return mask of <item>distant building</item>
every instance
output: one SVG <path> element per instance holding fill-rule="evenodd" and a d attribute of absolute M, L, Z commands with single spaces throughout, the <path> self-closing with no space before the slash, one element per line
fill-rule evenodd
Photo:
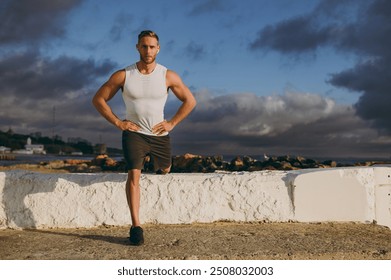
<path fill-rule="evenodd" d="M 4 146 L 0 146 L 0 154 L 10 153 L 11 151 L 11 149 L 7 147 Z"/>
<path fill-rule="evenodd" d="M 23 154 L 46 154 L 46 152 L 44 148 L 44 145 L 40 144 L 32 144 L 31 138 L 29 137 L 25 146 L 25 149 L 19 150 L 15 150 L 14 153 Z"/>

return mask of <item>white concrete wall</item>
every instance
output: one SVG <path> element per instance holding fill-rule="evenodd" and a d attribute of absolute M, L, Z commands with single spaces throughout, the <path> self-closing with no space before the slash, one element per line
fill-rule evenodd
<path fill-rule="evenodd" d="M 370 223 L 374 222 L 391 228 L 391 167 L 363 167 L 361 168 L 349 168 L 319 169 L 308 171 L 302 171 L 298 174 L 293 183 L 294 191 L 294 204 L 295 220 L 301 222 L 347 221 Z"/>
<path fill-rule="evenodd" d="M 351 221 L 370 222 L 375 219 L 374 210 L 374 191 L 375 183 L 373 169 L 336 169 L 323 172 L 315 172 L 299 175 L 295 180 L 295 218 L 300 221 Z"/>
<path fill-rule="evenodd" d="M 141 219 L 143 223 L 161 223 L 174 224 L 198 222 L 210 222 L 222 220 L 239 221 L 259 221 L 286 222 L 291 220 L 300 222 L 345 221 L 370 222 L 376 221 L 391 228 L 391 167 L 367 167 L 365 168 L 341 168 L 283 172 L 279 171 L 197 174 L 141 175 Z M 25 171 L 0 172 L 0 228 L 10 228 L 91 227 L 104 224 L 113 225 L 130 225 L 130 217 L 125 195 L 126 174 L 42 174 Z"/>

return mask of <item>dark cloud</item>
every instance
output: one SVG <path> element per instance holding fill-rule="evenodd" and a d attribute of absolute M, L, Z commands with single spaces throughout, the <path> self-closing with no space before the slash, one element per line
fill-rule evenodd
<path fill-rule="evenodd" d="M 53 108 L 56 108 L 56 119 L 58 133 L 63 132 L 65 136 L 74 128 L 79 128 L 81 132 L 91 131 L 103 123 L 97 120 L 98 115 L 91 104 L 91 99 L 103 77 L 107 79 L 109 74 L 116 65 L 109 61 L 98 63 L 92 59 L 82 60 L 65 56 L 53 59 L 44 57 L 37 51 L 27 51 L 23 53 L 10 53 L 0 58 L 0 93 L 1 115 L 0 126 L 4 128 L 11 126 L 16 132 L 23 132 L 48 131 L 53 125 Z"/>
<path fill-rule="evenodd" d="M 26 0 L 6 0 L 1 4 L 0 15 L 1 20 L 0 31 L 0 44 L 4 44 L 30 42 L 41 40 L 45 38 L 59 37 L 65 34 L 64 23 L 68 12 L 79 4 L 80 4 L 82 0 L 70 0 L 66 1 L 56 0 L 38 0 L 34 1 Z"/>
<path fill-rule="evenodd" d="M 391 72 L 389 67 L 391 60 L 391 2 L 386 0 L 334 1 L 323 0 L 311 13 L 262 28 L 259 32 L 258 36 L 250 45 L 251 50 L 274 50 L 286 54 L 303 54 L 316 51 L 317 48 L 328 46 L 337 50 L 358 55 L 360 61 L 353 68 L 332 74 L 328 82 L 333 85 L 361 93 L 361 97 L 355 106 L 358 115 L 364 119 L 371 121 L 373 125 L 384 133 L 391 134 L 391 114 L 389 110 L 391 106 Z"/>
<path fill-rule="evenodd" d="M 372 60 L 361 63 L 350 69 L 332 75 L 330 81 L 333 85 L 347 88 L 353 91 L 361 92 L 363 93 L 355 106 L 359 115 L 366 119 L 373 120 L 376 127 L 386 133 L 391 133 L 391 115 L 390 111 L 391 103 L 391 68 L 390 70 L 391 57 L 384 57 Z"/>
<path fill-rule="evenodd" d="M 205 0 L 207 1 L 197 2 L 197 6 L 196 4 L 189 13 L 189 15 L 193 16 L 197 16 L 202 14 L 214 12 L 221 12 L 225 10 L 225 8 L 224 4 L 222 0 Z"/>
<path fill-rule="evenodd" d="M 285 53 L 295 53 L 299 52 L 312 51 L 333 39 L 334 31 L 332 27 L 318 27 L 311 16 L 303 16 L 284 21 L 273 26 L 271 25 L 265 27 L 258 33 L 258 37 L 249 45 L 252 50 L 263 48 L 268 48 Z"/>
<path fill-rule="evenodd" d="M 86 137 L 99 131 L 105 124 L 91 104 L 91 99 L 103 78 L 107 79 L 109 74 L 116 66 L 112 61 L 106 61 L 98 62 L 92 59 L 80 59 L 66 55 L 61 55 L 55 58 L 45 56 L 39 48 L 45 42 L 64 37 L 67 18 L 71 10 L 78 6 L 83 0 L 60 1 L 56 0 L 44 0 L 30 1 L 26 0 L 10 1 L 5 0 L 1 3 L 0 15 L 2 19 L 2 23 L 0 27 L 0 44 L 4 45 L 0 58 L 0 129 L 6 129 L 11 126 L 15 132 L 26 133 L 40 131 L 47 135 L 51 135 L 54 128 L 56 134 L 75 137 L 79 136 Z M 20 45 L 24 48 L 13 48 L 13 45 Z M 118 102 L 114 102 L 113 107 L 117 108 Z"/>
<path fill-rule="evenodd" d="M 361 55 L 362 62 L 359 63 L 352 68 L 332 75 L 329 81 L 333 85 L 349 89 L 363 93 L 356 105 L 358 115 L 365 119 L 373 121 L 373 125 L 384 133 L 391 134 L 391 113 L 389 109 L 391 106 L 391 71 L 389 66 L 391 61 L 391 38 L 390 34 L 391 26 L 391 1 L 379 0 L 371 3 L 368 7 L 359 14 L 356 24 L 347 26 L 346 31 L 346 36 L 342 38 L 339 44 L 344 50 L 356 52 Z"/>
<path fill-rule="evenodd" d="M 204 46 L 201 45 L 193 41 L 191 41 L 186 47 L 184 51 L 185 56 L 190 59 L 193 60 L 199 60 L 203 58 L 206 54 L 206 50 L 205 50 Z"/>
<path fill-rule="evenodd" d="M 357 28 L 357 24 L 362 21 L 361 14 L 364 7 L 368 7 L 369 0 L 360 0 L 356 1 L 350 0 L 321 0 L 311 13 L 305 14 L 279 22 L 273 25 L 268 25 L 260 29 L 256 37 L 249 45 L 250 49 L 255 50 L 274 50 L 285 54 L 298 53 L 305 53 L 311 51 L 316 51 L 317 48 L 327 46 L 347 47 L 350 51 L 349 45 L 357 47 L 357 38 L 352 33 L 360 33 L 362 28 Z"/>
<path fill-rule="evenodd" d="M 368 58 L 390 56 L 390 51 L 391 39 L 389 35 L 391 25 L 391 21 L 390 17 L 391 13 L 391 5 L 390 1 L 380 0 L 374 1 L 364 1 L 360 9 L 356 9 L 356 13 L 353 20 L 350 23 L 335 25 L 335 28 L 338 28 L 338 36 L 335 41 L 333 47 L 349 52 L 353 52 L 361 56 L 365 54 Z"/>
<path fill-rule="evenodd" d="M 252 94 L 214 95 L 205 90 L 194 93 L 198 102 L 195 110 L 183 124 L 179 125 L 173 133 L 174 152 L 179 153 L 191 152 L 208 154 L 211 150 L 213 153 L 229 155 L 234 153 L 261 154 L 283 154 L 330 157 L 339 157 L 355 155 L 381 156 L 384 151 L 391 152 L 391 147 L 387 147 L 388 140 L 380 145 L 386 149 L 381 152 L 372 150 L 373 140 L 379 138 L 378 133 L 369 127 L 365 121 L 356 116 L 354 108 L 350 106 L 336 104 L 333 100 L 319 95 L 304 93 L 287 93 L 283 95 L 259 96 Z M 172 103 L 168 105 L 173 108 L 177 106 Z M 171 115 L 174 111 L 173 109 L 167 115 Z"/>
<path fill-rule="evenodd" d="M 44 57 L 37 51 L 28 51 L 26 52 L 6 55 L 0 59 L 0 92 L 7 95 L 11 94 L 17 97 L 29 100 L 46 99 L 54 99 L 63 98 L 67 95 L 80 90 L 92 83 L 98 78 L 104 76 L 116 66 L 111 61 L 105 61 L 99 64 L 92 59 L 80 60 L 76 58 L 64 56 L 53 59 Z"/>

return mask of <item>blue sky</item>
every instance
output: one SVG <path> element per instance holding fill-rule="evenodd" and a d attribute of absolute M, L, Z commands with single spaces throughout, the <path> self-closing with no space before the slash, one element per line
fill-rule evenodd
<path fill-rule="evenodd" d="M 16 133 L 33 133 L 39 131 L 51 137 L 53 130 L 65 140 L 69 137 L 82 137 L 96 144 L 100 139 L 110 146 L 120 147 L 120 132 L 100 117 L 91 104 L 91 97 L 112 72 L 138 61 L 138 55 L 135 48 L 137 35 L 142 29 L 153 29 L 160 37 L 161 51 L 158 57 L 158 62 L 177 72 L 196 96 L 198 103 L 196 110 L 172 132 L 174 153 L 217 154 L 286 154 L 319 157 L 390 157 L 391 114 L 388 109 L 391 102 L 391 71 L 387 65 L 391 57 L 391 3 L 385 0 L 247 0 L 239 1 L 229 0 L 105 1 L 80 0 L 60 1 L 40 0 L 32 2 L 27 0 L 5 0 L 0 5 L 3 23 L 0 28 L 0 129 L 4 131 L 11 127 Z M 110 104 L 119 117 L 125 116 L 120 91 Z M 180 105 L 171 94 L 166 107 L 166 118 L 170 117 Z M 56 113 L 53 125 L 53 107 Z"/>

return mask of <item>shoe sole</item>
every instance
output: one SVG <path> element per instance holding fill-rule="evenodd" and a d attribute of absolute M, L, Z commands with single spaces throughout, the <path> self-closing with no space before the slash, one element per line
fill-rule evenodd
<path fill-rule="evenodd" d="M 129 244 L 133 246 L 139 246 L 144 244 L 144 241 L 143 240 L 138 242 L 133 242 L 129 240 Z"/>

